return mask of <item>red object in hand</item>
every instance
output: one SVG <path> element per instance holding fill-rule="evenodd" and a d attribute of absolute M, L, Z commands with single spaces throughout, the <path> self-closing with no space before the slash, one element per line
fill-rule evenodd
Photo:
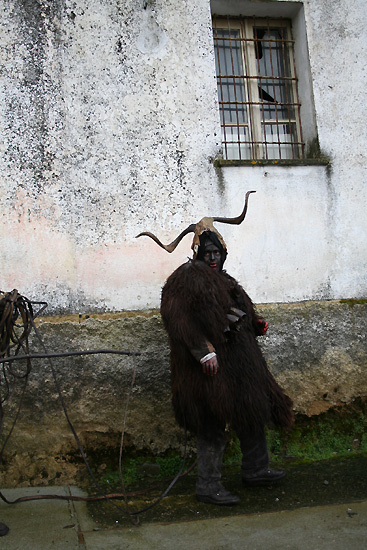
<path fill-rule="evenodd" d="M 262 319 L 259 319 L 258 321 L 259 331 L 261 335 L 263 335 L 267 332 L 269 325 L 270 324 L 266 321 Z"/>

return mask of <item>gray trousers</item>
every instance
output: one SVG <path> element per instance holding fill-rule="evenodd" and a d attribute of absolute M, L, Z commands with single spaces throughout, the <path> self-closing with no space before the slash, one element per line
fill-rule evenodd
<path fill-rule="evenodd" d="M 197 436 L 197 459 L 198 477 L 196 486 L 197 494 L 205 495 L 217 492 L 224 489 L 221 483 L 221 470 L 224 451 L 226 443 L 225 430 L 225 426 L 219 425 L 213 422 L 208 426 L 202 429 Z M 260 470 L 269 466 L 269 458 L 264 429 L 258 428 L 252 431 L 245 430 L 240 427 L 235 429 L 239 439 L 242 453 L 242 470 L 243 474 L 252 474 Z"/>

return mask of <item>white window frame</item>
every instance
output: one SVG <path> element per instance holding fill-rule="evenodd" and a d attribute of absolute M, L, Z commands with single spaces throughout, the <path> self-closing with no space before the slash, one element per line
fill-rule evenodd
<path fill-rule="evenodd" d="M 241 55 L 244 75 L 217 75 L 224 158 L 228 160 L 261 160 L 304 159 L 304 144 L 302 140 L 302 132 L 300 112 L 301 106 L 298 94 L 291 21 L 283 18 L 227 17 L 218 16 L 213 18 L 214 46 L 218 69 L 221 73 L 218 49 L 218 44 L 221 39 L 216 40 L 216 29 L 234 30 L 240 33 Z M 256 59 L 256 51 L 254 31 L 255 27 L 272 29 L 277 28 L 285 28 L 287 38 L 282 41 L 283 59 L 287 61 L 290 72 L 286 77 L 290 84 L 292 101 L 288 100 L 284 107 L 288 109 L 289 118 L 278 120 L 278 108 L 274 102 L 276 119 L 265 119 L 263 103 L 259 95 L 259 88 L 263 77 L 267 76 L 268 82 L 277 78 L 274 74 L 262 75 L 258 73 L 259 64 Z M 238 77 L 243 76 L 243 85 L 247 116 L 247 123 L 242 123 L 238 121 L 234 124 L 225 120 L 224 104 L 221 92 L 222 78 L 233 77 L 234 86 L 234 97 L 236 93 L 236 87 L 240 81 Z M 267 140 L 266 128 L 276 129 L 276 139 Z M 237 126 L 237 140 L 228 140 L 226 132 L 232 133 Z M 291 133 L 280 132 L 288 126 L 295 126 L 295 134 L 292 139 Z M 248 139 L 241 142 L 241 136 L 248 128 Z M 237 100 L 235 96 L 233 101 L 229 102 L 237 107 Z M 289 115 L 292 109 L 294 116 Z M 270 41 L 269 50 L 271 57 Z"/>

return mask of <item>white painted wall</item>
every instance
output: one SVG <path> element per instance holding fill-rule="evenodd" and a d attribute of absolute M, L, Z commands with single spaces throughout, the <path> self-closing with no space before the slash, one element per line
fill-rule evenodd
<path fill-rule="evenodd" d="M 229 249 L 228 271 L 240 279 L 256 302 L 294 301 L 311 299 L 366 296 L 366 162 L 365 157 L 366 129 L 361 109 L 366 99 L 366 40 L 367 4 L 361 0 L 340 0 L 332 5 L 326 0 L 305 0 L 302 30 L 307 30 L 317 129 L 322 151 L 331 157 L 331 168 L 312 166 L 227 167 L 216 171 L 211 161 L 221 152 L 209 0 L 75 0 L 59 0 L 22 3 L 15 0 L 0 0 L 1 25 L 0 76 L 0 289 L 16 288 L 31 299 L 48 299 L 51 311 L 102 311 L 158 307 L 163 280 L 190 255 L 191 238 L 187 236 L 171 256 L 147 239 L 134 239 L 142 229 L 156 233 L 163 242 L 170 242 L 182 229 L 206 215 L 238 215 L 246 191 L 253 188 L 247 219 L 240 228 L 222 227 Z M 260 5 L 284 9 L 289 5 L 295 18 L 300 16 L 299 2 L 271 2 Z M 247 6 L 259 8 L 260 2 L 243 2 Z"/>
<path fill-rule="evenodd" d="M 362 0 L 333 2 L 332 8 L 327 0 L 320 1 L 307 1 L 305 5 L 311 65 L 319 139 L 322 149 L 328 153 L 332 161 L 328 186 L 330 199 L 323 198 L 328 211 L 331 236 L 330 247 L 333 252 L 334 259 L 330 266 L 331 272 L 331 297 L 367 295 L 367 218 L 364 207 L 367 203 L 367 168 L 366 155 L 367 129 L 362 119 L 367 99 L 366 45 L 367 41 L 367 3 Z"/>

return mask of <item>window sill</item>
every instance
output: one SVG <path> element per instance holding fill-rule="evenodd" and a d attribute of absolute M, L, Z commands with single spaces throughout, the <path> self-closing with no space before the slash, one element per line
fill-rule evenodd
<path fill-rule="evenodd" d="M 330 164 L 330 160 L 328 158 L 316 159 L 305 159 L 299 160 L 295 159 L 273 160 L 227 160 L 218 158 L 213 161 L 214 166 L 219 167 L 242 166 L 327 166 Z"/>

